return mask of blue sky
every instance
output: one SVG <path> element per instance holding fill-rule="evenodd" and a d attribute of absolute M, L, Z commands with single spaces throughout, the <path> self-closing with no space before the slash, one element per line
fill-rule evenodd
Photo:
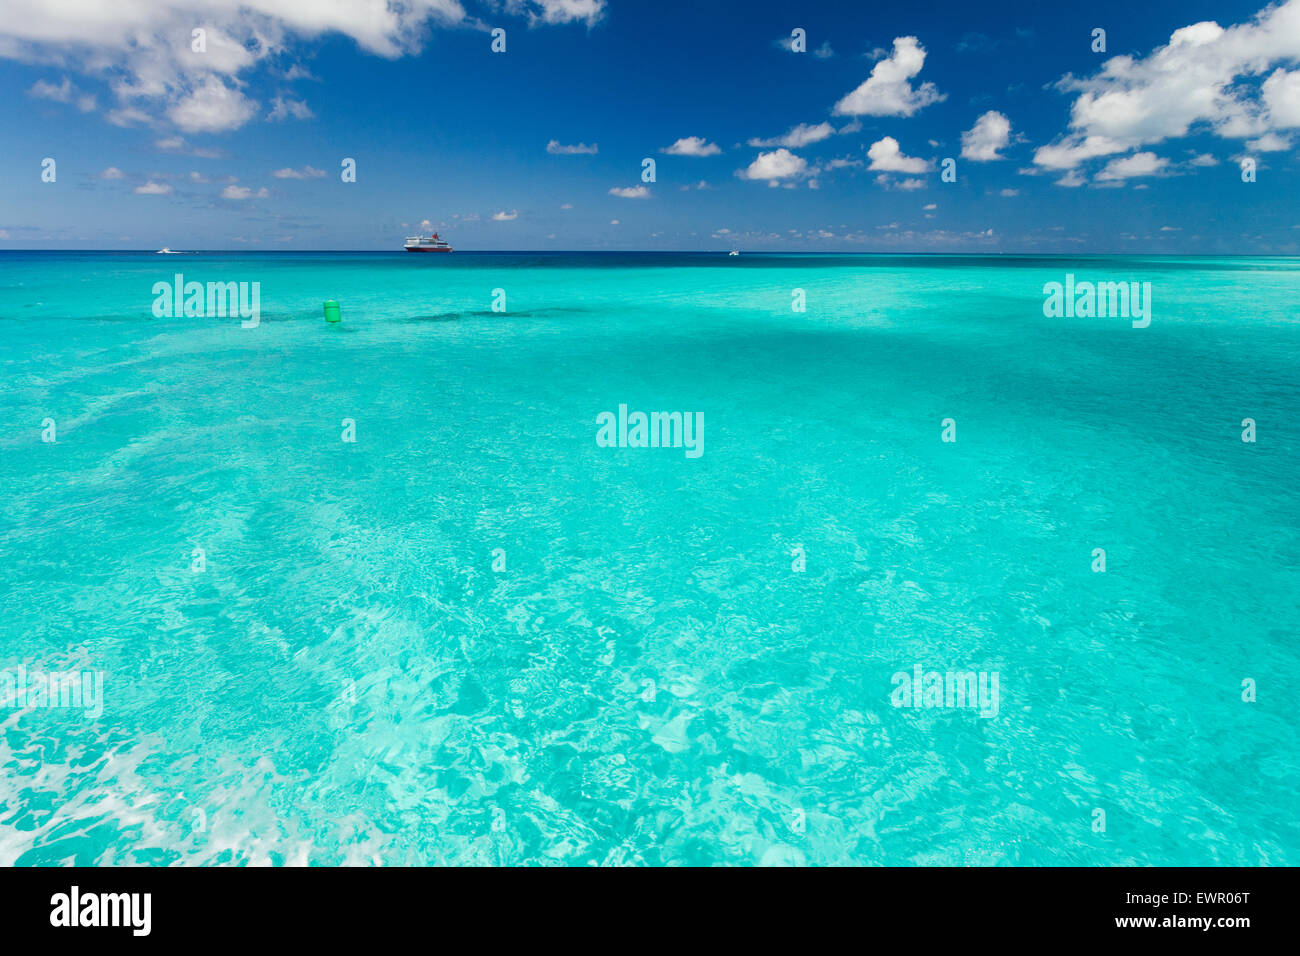
<path fill-rule="evenodd" d="M 272 0 L 7 0 L 0 12 L 0 248 L 394 249 L 425 221 L 462 249 L 723 249 L 797 251 L 1300 253 L 1300 2 L 1088 3 L 1064 11 L 1043 3 L 682 3 L 641 0 L 410 0 L 399 14 L 373 15 L 371 5 Z M 356 183 L 339 179 L 344 157 L 356 159 Z M 788 49 L 795 27 L 806 32 L 806 53 Z M 505 29 L 506 52 L 491 52 L 493 28 Z M 956 182 L 941 181 L 943 159 L 956 160 Z M 1256 182 L 1242 182 L 1241 160 L 1256 162 Z M 1092 51 L 1094 28 L 1106 30 L 1106 53 Z M 205 29 L 206 51 L 191 50 L 194 27 Z M 46 157 L 56 161 L 56 181 L 40 181 Z M 642 182 L 645 158 L 655 159 L 655 182 Z"/>

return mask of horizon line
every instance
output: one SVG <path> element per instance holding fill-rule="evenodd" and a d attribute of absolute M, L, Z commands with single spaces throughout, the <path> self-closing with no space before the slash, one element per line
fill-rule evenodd
<path fill-rule="evenodd" d="M 1134 251 L 1088 252 L 1031 252 L 997 251 L 940 252 L 923 250 L 905 251 L 823 250 L 755 250 L 746 252 L 737 250 L 738 255 L 757 256 L 788 255 L 836 256 L 906 256 L 1083 258 L 1090 257 L 1138 256 L 1158 258 L 1300 258 L 1300 253 L 1263 252 L 1259 253 L 1151 252 Z M 0 253 L 86 253 L 158 255 L 195 255 L 225 253 L 279 255 L 290 254 L 410 254 L 402 249 L 381 248 L 371 249 L 281 249 L 213 248 L 178 250 L 162 253 L 155 249 L 0 248 Z M 610 255 L 627 254 L 682 255 L 722 255 L 730 257 L 730 250 L 722 249 L 467 249 L 451 253 L 463 255 Z"/>

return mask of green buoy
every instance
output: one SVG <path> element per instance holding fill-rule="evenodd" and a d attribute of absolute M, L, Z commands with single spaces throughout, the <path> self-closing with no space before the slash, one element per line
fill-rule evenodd
<path fill-rule="evenodd" d="M 324 302 L 324 315 L 327 322 L 333 323 L 337 323 L 341 321 L 341 315 L 339 303 L 334 300 L 328 300 Z"/>

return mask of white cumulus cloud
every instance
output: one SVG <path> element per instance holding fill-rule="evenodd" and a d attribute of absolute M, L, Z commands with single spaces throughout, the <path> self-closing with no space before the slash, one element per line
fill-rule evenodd
<path fill-rule="evenodd" d="M 1131 156 L 1110 161 L 1095 178 L 1100 181 L 1117 181 L 1137 177 L 1157 175 L 1167 167 L 1169 161 L 1151 152 L 1147 151 L 1137 153 Z"/>
<path fill-rule="evenodd" d="M 737 172 L 741 178 L 753 180 L 766 180 L 773 182 L 802 175 L 807 172 L 807 163 L 803 158 L 791 153 L 787 148 L 780 148 L 774 151 L 762 153 L 744 170 Z"/>
<path fill-rule="evenodd" d="M 872 170 L 913 174 L 929 171 L 933 166 L 928 160 L 904 155 L 897 140 L 892 137 L 886 136 L 871 145 L 867 155 L 871 161 L 868 168 Z"/>
<path fill-rule="evenodd" d="M 120 126 L 156 125 L 165 119 L 187 132 L 222 132 L 245 124 L 258 114 L 258 105 L 242 93 L 247 74 L 264 65 L 287 80 L 295 77 L 295 65 L 283 63 L 294 43 L 336 35 L 351 39 L 363 52 L 391 59 L 420 51 L 431 26 L 476 25 L 460 0 L 319 0 L 110 0 L 5 0 L 0 5 L 0 58 L 71 69 L 107 84 L 117 102 L 105 118 Z M 591 28 L 604 16 L 606 0 L 506 0 L 501 4 L 480 4 L 538 24 L 584 23 Z M 269 111 L 274 118 L 302 117 L 302 102 L 284 98 Z M 204 29 L 205 50 L 191 49 L 192 29 Z M 68 101 L 87 111 L 94 109 L 94 99 L 82 96 Z"/>
<path fill-rule="evenodd" d="M 716 144 L 708 142 L 702 137 L 690 136 L 677 139 L 672 145 L 660 149 L 661 153 L 679 156 L 704 157 L 720 154 L 722 150 Z"/>
<path fill-rule="evenodd" d="M 939 92 L 933 83 L 927 82 L 914 88 L 910 82 L 922 69 L 927 54 L 915 36 L 895 38 L 892 55 L 876 63 L 868 79 L 836 103 L 834 110 L 836 114 L 909 117 L 926 106 L 946 99 L 946 95 Z"/>
<path fill-rule="evenodd" d="M 961 140 L 962 146 L 961 156 L 966 159 L 983 162 L 1004 159 L 998 152 L 1009 144 L 1011 125 L 1009 119 L 1002 113 L 990 110 L 979 117 L 973 127 L 962 134 Z"/>
<path fill-rule="evenodd" d="M 1069 74 L 1057 83 L 1059 89 L 1078 94 L 1071 107 L 1068 131 L 1054 142 L 1037 149 L 1034 162 L 1045 168 L 1070 170 L 1093 158 L 1121 153 L 1206 130 L 1226 139 L 1260 138 L 1271 131 L 1300 125 L 1300 106 L 1295 94 L 1300 88 L 1296 75 L 1278 67 L 1257 90 L 1249 79 L 1262 74 L 1275 64 L 1300 59 L 1300 0 L 1289 0 L 1263 9 L 1253 20 L 1225 28 L 1208 20 L 1174 30 L 1168 42 L 1141 59 L 1125 55 L 1109 58 L 1095 75 L 1081 79 Z"/>
<path fill-rule="evenodd" d="M 609 194 L 623 198 L 638 199 L 647 199 L 651 197 L 651 192 L 646 186 L 642 185 L 628 187 L 614 187 L 609 190 Z"/>
<path fill-rule="evenodd" d="M 238 128 L 243 125 L 257 113 L 258 103 L 248 98 L 236 88 L 228 86 L 215 77 L 208 77 L 199 87 L 184 95 L 172 105 L 167 114 L 174 124 L 186 132 L 222 132 Z"/>
<path fill-rule="evenodd" d="M 1264 104 L 1275 126 L 1279 128 L 1289 128 L 1300 127 L 1300 70 L 1289 71 L 1279 68 L 1266 79 L 1261 88 L 1261 93 Z"/>

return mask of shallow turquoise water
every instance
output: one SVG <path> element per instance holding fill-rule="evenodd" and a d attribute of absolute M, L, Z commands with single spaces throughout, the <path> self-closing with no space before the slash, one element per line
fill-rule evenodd
<path fill-rule="evenodd" d="M 1300 611 L 1300 260 L 609 255 L 128 255 L 0 253 L 0 669 L 102 671 L 103 715 L 49 708 L 0 708 L 0 863 L 890 864 L 1300 864 L 1300 738 L 1295 719 Z M 228 318 L 153 318 L 151 286 L 180 270 L 187 279 L 261 282 L 261 325 L 251 330 Z M 1152 282 L 1154 320 L 1044 318 L 1042 285 L 1065 276 Z M 894 708 L 892 675 L 915 666 L 999 674 L 998 716 L 961 708 Z M 705 450 L 598 447 L 595 416 L 619 407 L 703 413 Z M 325 326 L 321 301 L 342 302 L 342 327 Z M 1258 442 L 1242 442 L 1242 418 L 1257 421 Z M 942 419 L 956 420 L 957 442 L 941 442 Z M 806 290 L 807 312 L 791 311 L 792 289 Z M 1106 549 L 1106 573 L 1093 573 L 1093 548 Z"/>

